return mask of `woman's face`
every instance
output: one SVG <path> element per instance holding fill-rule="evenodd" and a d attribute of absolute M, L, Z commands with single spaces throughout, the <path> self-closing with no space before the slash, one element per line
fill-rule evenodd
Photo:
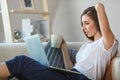
<path fill-rule="evenodd" d="M 97 26 L 96 26 L 94 21 L 92 20 L 90 16 L 86 15 L 83 15 L 82 18 L 82 29 L 85 34 L 89 37 L 94 37 L 95 35 L 98 31 Z"/>

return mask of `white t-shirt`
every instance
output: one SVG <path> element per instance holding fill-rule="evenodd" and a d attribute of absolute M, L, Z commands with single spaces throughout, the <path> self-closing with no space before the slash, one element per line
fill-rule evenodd
<path fill-rule="evenodd" d="M 114 39 L 114 43 L 111 48 L 107 50 L 104 48 L 103 40 L 102 36 L 100 39 L 93 42 L 88 42 L 83 45 L 78 52 L 76 56 L 76 63 L 74 67 L 76 69 L 82 73 L 83 74 L 90 79 L 95 80 L 101 80 L 103 77 L 108 64 L 109 64 L 111 59 L 115 54 L 117 50 L 118 46 L 118 42 L 115 40 Z"/>

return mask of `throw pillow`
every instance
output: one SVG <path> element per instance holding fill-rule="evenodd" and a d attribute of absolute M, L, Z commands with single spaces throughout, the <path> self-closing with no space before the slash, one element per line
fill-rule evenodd
<path fill-rule="evenodd" d="M 45 48 L 45 51 L 50 65 L 51 66 L 62 68 L 64 68 L 64 63 L 61 49 L 59 48 L 55 48 L 51 47 L 51 42 L 48 42 L 48 43 Z"/>
<path fill-rule="evenodd" d="M 49 43 L 45 46 L 45 51 L 50 65 L 53 66 L 57 67 L 64 68 L 64 64 L 62 52 L 60 48 L 52 48 L 51 46 L 51 42 L 47 42 Z M 73 64 L 76 62 L 75 59 L 76 54 L 78 50 L 76 49 L 69 48 L 68 50 L 70 57 L 71 60 Z"/>
<path fill-rule="evenodd" d="M 68 53 L 69 51 L 70 58 L 73 64 L 77 63 L 76 62 L 76 58 L 75 60 L 76 56 L 76 53 L 79 51 L 76 49 L 68 48 Z"/>

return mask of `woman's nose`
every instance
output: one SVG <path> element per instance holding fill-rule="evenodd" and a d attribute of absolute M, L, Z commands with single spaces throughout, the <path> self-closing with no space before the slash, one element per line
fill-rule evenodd
<path fill-rule="evenodd" d="M 82 26 L 82 30 L 85 30 L 86 29 L 85 26 Z"/>

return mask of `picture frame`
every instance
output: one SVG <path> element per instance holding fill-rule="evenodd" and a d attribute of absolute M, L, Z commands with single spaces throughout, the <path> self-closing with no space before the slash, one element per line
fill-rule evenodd
<path fill-rule="evenodd" d="M 20 0 L 21 2 L 21 7 L 23 11 L 35 11 L 35 0 Z"/>

